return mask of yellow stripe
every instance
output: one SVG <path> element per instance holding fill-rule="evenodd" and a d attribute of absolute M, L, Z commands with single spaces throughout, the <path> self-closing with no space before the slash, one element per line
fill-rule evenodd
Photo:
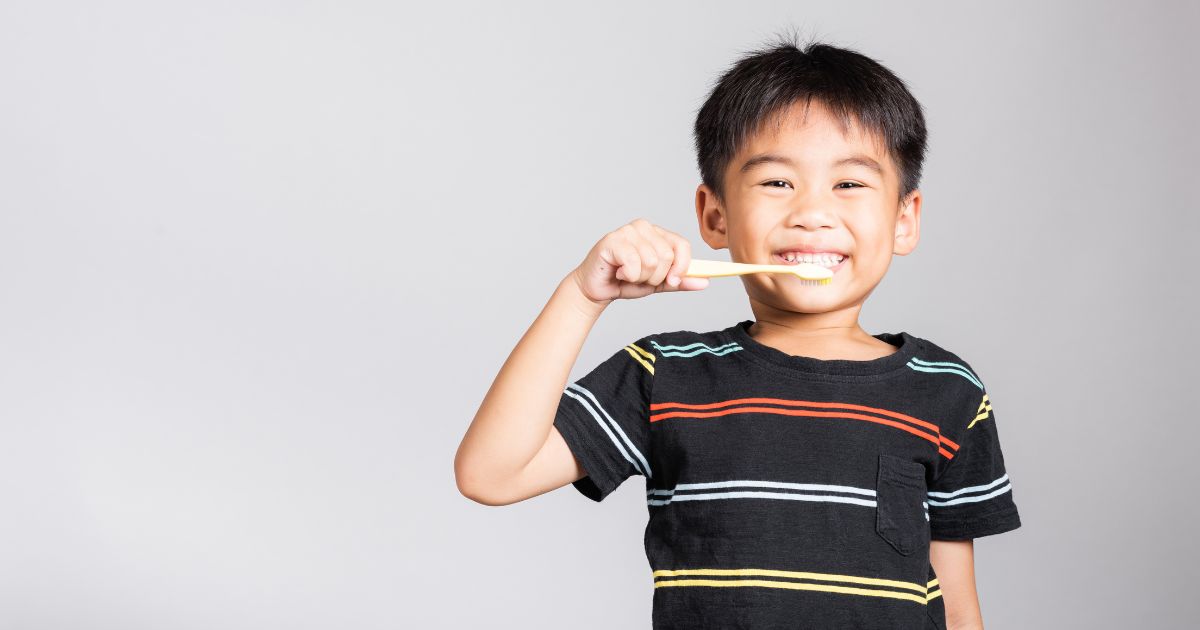
<path fill-rule="evenodd" d="M 653 365 L 648 362 L 634 351 L 634 349 L 627 345 L 624 349 L 637 361 L 641 364 L 653 375 L 654 373 L 654 369 Z M 640 348 L 637 350 L 641 350 Z"/>
<path fill-rule="evenodd" d="M 635 344 L 631 343 L 628 345 L 650 360 L 652 362 L 656 362 L 656 356 L 653 354 L 648 352 Z"/>
<path fill-rule="evenodd" d="M 927 589 L 929 589 L 939 584 L 939 579 L 935 578 L 927 584 Z"/>
<path fill-rule="evenodd" d="M 911 590 L 924 595 L 928 589 L 916 583 L 885 579 L 860 577 L 846 575 L 763 569 L 682 569 L 680 570 L 659 570 L 652 572 L 654 577 L 693 575 L 761 575 L 765 576 L 816 579 L 903 588 Z"/>
<path fill-rule="evenodd" d="M 927 602 L 937 598 L 941 596 L 942 593 L 939 588 L 938 590 L 930 592 L 927 597 Z"/>
<path fill-rule="evenodd" d="M 985 393 L 977 411 L 977 415 L 968 426 L 967 429 L 970 429 L 977 422 L 988 417 L 989 412 L 993 411 L 987 396 Z"/>
<path fill-rule="evenodd" d="M 832 585 L 764 580 L 664 580 L 655 582 L 655 588 L 667 586 L 704 586 L 727 587 L 762 586 L 764 587 L 832 592 L 893 598 L 913 601 L 922 604 L 927 604 L 926 598 L 921 596 L 903 592 L 847 587 Z"/>

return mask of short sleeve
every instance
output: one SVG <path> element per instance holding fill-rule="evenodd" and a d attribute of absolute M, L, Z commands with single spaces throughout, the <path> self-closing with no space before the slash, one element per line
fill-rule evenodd
<path fill-rule="evenodd" d="M 633 474 L 651 478 L 650 457 L 649 405 L 653 383 L 655 356 L 643 339 L 626 345 L 585 375 L 566 387 L 559 401 L 554 424 L 588 475 L 572 483 L 581 494 L 597 502 L 601 501 Z"/>
<path fill-rule="evenodd" d="M 1021 523 L 1013 493 L 1013 485 L 1006 469 L 1000 442 L 995 411 L 985 388 L 975 375 L 970 379 L 976 386 L 963 389 L 971 392 L 965 405 L 955 407 L 960 410 L 943 431 L 943 435 L 952 431 L 958 448 L 929 488 L 927 500 L 931 539 L 944 540 L 964 540 L 1006 532 L 1020 527 Z"/>

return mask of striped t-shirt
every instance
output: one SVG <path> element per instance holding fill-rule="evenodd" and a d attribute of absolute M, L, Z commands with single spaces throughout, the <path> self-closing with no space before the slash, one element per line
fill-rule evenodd
<path fill-rule="evenodd" d="M 653 628 L 945 628 L 944 606 L 929 555 L 930 539 L 961 540 L 1007 532 L 1021 525 L 1000 445 L 994 409 L 981 379 L 964 360 L 926 340 L 904 332 L 875 334 L 898 351 L 873 361 L 826 360 L 790 355 L 752 339 L 749 319 L 717 332 L 676 331 L 650 335 L 627 345 L 563 390 L 554 423 L 588 475 L 572 484 L 583 495 L 600 502 L 632 474 L 645 477 L 649 517 L 643 540 L 653 579 Z"/>

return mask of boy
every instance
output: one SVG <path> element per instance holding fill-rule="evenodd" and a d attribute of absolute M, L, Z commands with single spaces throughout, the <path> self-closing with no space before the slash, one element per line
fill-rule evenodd
<path fill-rule="evenodd" d="M 610 302 L 659 292 L 704 289 L 708 280 L 683 277 L 691 260 L 688 241 L 641 218 L 605 236 L 564 280 L 501 369 L 460 446 L 454 465 L 462 494 L 486 505 L 508 505 L 571 483 L 581 494 L 600 502 L 630 475 L 645 476 L 649 519 L 644 542 L 654 581 L 653 628 L 983 628 L 973 576 L 973 538 L 1010 531 L 1021 524 L 1005 469 L 993 409 L 979 376 L 958 356 L 908 332 L 868 334 L 857 324 L 862 304 L 887 271 L 892 254 L 907 255 L 918 243 L 921 194 L 917 188 L 926 144 L 924 114 L 902 81 L 880 64 L 854 51 L 818 44 L 804 49 L 785 43 L 749 55 L 724 74 L 697 115 L 695 134 L 702 180 L 695 201 L 702 240 L 737 262 L 783 264 L 812 261 L 834 270 L 832 284 L 811 286 L 788 274 L 741 275 L 755 319 L 710 332 L 675 331 L 650 334 L 624 347 L 583 377 L 563 388 L 588 332 Z"/>

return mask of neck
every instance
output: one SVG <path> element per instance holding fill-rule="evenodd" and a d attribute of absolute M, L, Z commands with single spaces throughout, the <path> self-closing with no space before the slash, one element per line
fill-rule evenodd
<path fill-rule="evenodd" d="M 751 299 L 751 308 L 756 323 L 747 332 L 758 342 L 789 354 L 824 359 L 860 359 L 877 357 L 881 351 L 887 355 L 896 348 L 873 337 L 859 326 L 858 319 L 861 303 L 842 309 L 818 313 L 807 313 L 785 310 Z"/>

